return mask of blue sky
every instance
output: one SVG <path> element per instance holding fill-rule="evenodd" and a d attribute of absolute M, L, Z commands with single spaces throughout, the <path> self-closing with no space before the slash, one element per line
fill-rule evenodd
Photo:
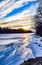
<path fill-rule="evenodd" d="M 6 17 L 4 18 L 15 15 L 22 12 L 27 9 L 29 10 L 29 9 L 33 4 L 34 6 L 37 1 L 29 1 L 27 0 L 27 2 L 24 1 L 20 6 L 20 7 L 15 8 L 11 9 L 13 10 L 8 13 L 7 11 L 6 15 L 1 17 L 0 19 Z M 0 8 L 1 13 L 2 13 L 6 10 L 5 7 L 6 6 L 7 9 L 9 9 L 8 5 L 7 7 L 6 5 L 10 4 L 12 2 L 9 0 L 8 4 L 6 1 L 2 0 L 0 0 L 0 1 L 2 4 L 0 4 L 4 6 L 1 7 Z M 12 1 L 15 3 L 19 1 L 17 0 Z M 6 4 L 3 5 L 2 1 L 3 2 Z M 18 5 L 17 3 L 16 7 Z M 1 9 L 3 9 L 4 7 L 4 10 Z M 11 6 L 13 5 L 9 5 Z M 4 14 L 0 14 L 2 15 Z M 7 3 L 5 3 L 5 2 L 6 2 Z"/>
<path fill-rule="evenodd" d="M 0 0 L 1 3 L 3 0 Z"/>
<path fill-rule="evenodd" d="M 37 5 L 37 1 L 35 0 L 0 0 L 0 23 L 4 23 L 9 22 L 15 20 L 17 20 L 18 18 L 18 20 L 24 17 L 25 15 L 25 17 L 31 15 L 32 14 L 33 16 L 36 12 Z"/>
<path fill-rule="evenodd" d="M 30 7 L 32 5 L 36 3 L 36 1 L 34 2 L 27 2 L 27 4 L 23 4 L 25 5 L 20 7 L 16 9 L 15 9 L 10 13 L 5 16 L 7 17 L 20 13 L 25 10 L 25 9 Z"/>

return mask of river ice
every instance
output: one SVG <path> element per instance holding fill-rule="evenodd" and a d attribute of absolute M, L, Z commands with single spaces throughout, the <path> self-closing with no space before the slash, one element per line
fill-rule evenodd
<path fill-rule="evenodd" d="M 42 37 L 40 37 L 34 34 L 28 33 L 30 34 L 26 33 L 28 34 L 0 34 L 0 65 L 19 65 L 26 60 L 30 58 L 41 57 L 42 57 Z"/>

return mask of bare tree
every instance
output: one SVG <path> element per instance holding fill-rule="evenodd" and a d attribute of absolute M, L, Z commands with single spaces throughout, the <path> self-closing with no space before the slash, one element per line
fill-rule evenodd
<path fill-rule="evenodd" d="M 42 0 L 37 0 L 39 4 L 37 9 L 37 13 L 34 18 L 35 22 L 36 22 L 35 26 L 36 30 L 36 34 L 42 36 Z"/>

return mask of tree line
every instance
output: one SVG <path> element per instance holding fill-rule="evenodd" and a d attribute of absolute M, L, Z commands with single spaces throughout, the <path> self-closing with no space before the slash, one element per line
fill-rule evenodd
<path fill-rule="evenodd" d="M 37 0 L 39 4 L 37 9 L 37 13 L 34 18 L 35 23 L 36 33 L 37 35 L 42 36 L 42 0 Z"/>
<path fill-rule="evenodd" d="M 1 28 L 0 26 L 0 34 L 5 33 L 32 33 L 32 31 L 30 30 L 25 30 L 21 28 L 16 29 L 6 28 Z"/>

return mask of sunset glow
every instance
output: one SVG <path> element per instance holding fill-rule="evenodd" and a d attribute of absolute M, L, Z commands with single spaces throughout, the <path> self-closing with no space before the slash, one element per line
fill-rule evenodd
<path fill-rule="evenodd" d="M 34 23 L 32 25 L 32 19 L 36 13 L 36 11 L 37 5 L 36 0 L 17 0 L 19 1 L 10 0 L 12 1 L 8 0 L 4 0 L 6 1 L 1 1 L 0 4 L 0 16 L 1 14 L 0 19 L 0 27 L 3 28 L 5 27 L 6 29 L 7 27 L 11 29 L 16 29 L 21 28 L 27 30 L 31 29 Z M 36 8 L 35 6 L 36 4 Z M 34 10 L 34 8 L 35 8 L 35 9 Z"/>

